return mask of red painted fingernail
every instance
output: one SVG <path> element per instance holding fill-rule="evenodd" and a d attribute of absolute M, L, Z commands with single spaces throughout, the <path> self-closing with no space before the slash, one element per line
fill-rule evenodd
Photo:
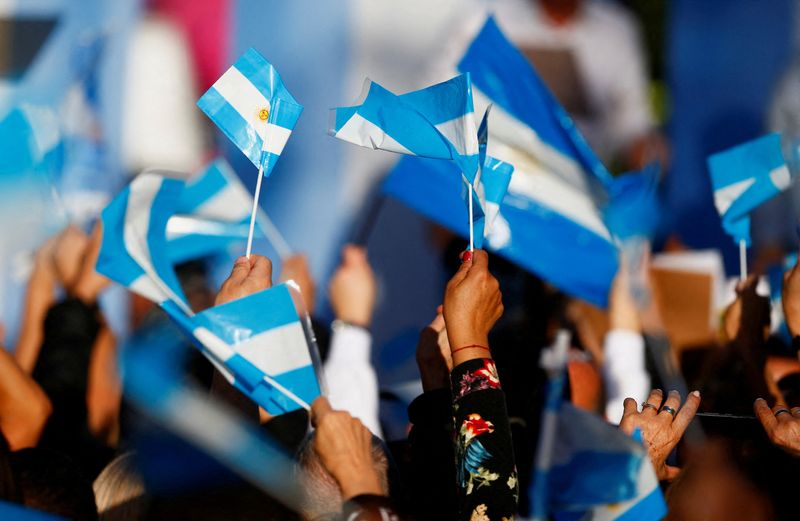
<path fill-rule="evenodd" d="M 463 252 L 461 256 L 462 263 L 469 262 L 472 260 L 472 252 L 468 250 L 464 252 Z"/>

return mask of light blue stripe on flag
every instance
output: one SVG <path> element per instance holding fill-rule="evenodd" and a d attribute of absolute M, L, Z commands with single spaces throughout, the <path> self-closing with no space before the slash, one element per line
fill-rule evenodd
<path fill-rule="evenodd" d="M 750 244 L 749 223 L 749 214 L 757 207 L 789 187 L 793 179 L 793 175 L 787 165 L 782 152 L 780 134 L 773 133 L 713 155 L 708 158 L 708 163 L 714 194 L 715 205 L 721 217 L 723 228 L 737 242 L 742 240 Z"/>
<path fill-rule="evenodd" d="M 197 102 L 198 106 L 251 161 L 256 166 L 263 169 L 263 175 L 269 176 L 284 148 L 288 139 L 302 112 L 303 108 L 288 91 L 276 69 L 252 47 L 238 59 Z"/>

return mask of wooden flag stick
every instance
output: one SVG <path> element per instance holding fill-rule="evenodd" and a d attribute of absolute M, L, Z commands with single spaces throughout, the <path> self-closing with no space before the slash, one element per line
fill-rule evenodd
<path fill-rule="evenodd" d="M 469 228 L 469 250 L 470 252 L 474 251 L 474 234 L 473 229 L 474 225 L 473 218 L 473 186 L 471 182 L 469 182 L 468 196 Z"/>
<path fill-rule="evenodd" d="M 740 271 L 740 281 L 746 280 L 747 276 L 747 251 L 746 242 L 744 239 L 740 239 L 739 243 Z"/>
<path fill-rule="evenodd" d="M 259 200 L 263 177 L 263 160 L 259 167 L 257 183 L 255 191 L 251 216 L 249 228 L 248 238 L 246 252 L 246 258 L 250 258 L 251 254 L 254 229 L 258 208 L 258 202 Z"/>

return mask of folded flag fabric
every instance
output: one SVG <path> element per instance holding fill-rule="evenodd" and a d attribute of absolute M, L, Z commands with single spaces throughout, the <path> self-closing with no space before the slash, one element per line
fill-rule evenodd
<path fill-rule="evenodd" d="M 360 146 L 410 155 L 455 161 L 468 181 L 472 182 L 478 171 L 478 143 L 470 78 L 462 74 L 444 82 L 399 96 L 368 79 L 365 82 L 362 100 L 358 105 L 332 109 L 329 135 Z"/>
<path fill-rule="evenodd" d="M 586 143 L 567 114 L 550 93 L 524 57 L 503 35 L 493 19 L 489 18 L 458 65 L 459 71 L 470 74 L 476 106 L 492 104 L 489 132 L 489 156 L 514 166 L 514 173 L 499 209 L 499 213 L 487 236 L 488 248 L 547 280 L 564 291 L 602 307 L 606 306 L 609 288 L 617 269 L 617 249 L 602 218 L 602 209 L 608 196 L 606 192 L 611 176 Z M 453 194 L 452 165 L 418 158 L 403 158 L 387 178 L 383 186 L 386 193 L 457 233 L 464 235 L 469 231 L 466 223 L 452 217 L 459 201 Z M 592 264 L 584 262 L 585 258 L 593 258 Z"/>
<path fill-rule="evenodd" d="M 606 225 L 615 238 L 621 241 L 634 238 L 650 239 L 655 232 L 659 224 L 660 202 L 658 196 L 659 174 L 659 166 L 654 163 L 647 166 L 640 171 L 625 173 L 613 179 L 608 188 L 609 201 L 603 210 L 603 218 Z"/>
<path fill-rule="evenodd" d="M 250 160 L 265 176 L 269 176 L 282 152 L 302 112 L 303 108 L 288 91 L 276 69 L 255 49 L 250 48 L 227 70 L 197 102 L 198 106 Z"/>
<path fill-rule="evenodd" d="M 190 315 L 192 312 L 173 269 L 168 251 L 165 231 L 169 220 L 175 212 L 184 183 L 178 180 L 166 178 L 153 171 L 145 171 L 136 177 L 101 213 L 103 228 L 103 239 L 96 266 L 98 272 L 125 286 L 131 291 L 160 305 L 170 314 Z"/>
<path fill-rule="evenodd" d="M 273 415 L 306 407 L 321 392 L 317 376 L 318 359 L 316 344 L 297 290 L 283 285 L 195 314 L 189 306 L 172 267 L 166 235 L 167 224 L 179 205 L 184 183 L 152 172 L 146 172 L 137 177 L 103 212 L 103 242 L 96 267 L 97 271 L 160 305 L 201 351 L 237 388 Z"/>
<path fill-rule="evenodd" d="M 660 520 L 666 513 L 666 507 L 655 472 L 640 439 L 630 437 L 592 413 L 578 409 L 563 401 L 566 357 L 569 335 L 561 332 L 549 360 L 556 363 L 547 368 L 549 377 L 542 416 L 540 438 L 530 493 L 531 512 L 534 519 L 581 520 L 613 519 Z"/>
<path fill-rule="evenodd" d="M 788 188 L 794 178 L 787 164 L 781 149 L 781 134 L 773 133 L 713 155 L 707 159 L 714 193 L 714 202 L 722 221 L 723 228 L 737 243 L 742 241 L 750 245 L 749 214 L 757 207 Z"/>

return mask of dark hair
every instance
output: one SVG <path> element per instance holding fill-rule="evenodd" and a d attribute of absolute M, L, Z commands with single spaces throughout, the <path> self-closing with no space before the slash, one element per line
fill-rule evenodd
<path fill-rule="evenodd" d="M 70 458 L 54 451 L 38 448 L 19 450 L 10 454 L 9 458 L 23 504 L 29 507 L 62 516 L 75 521 L 96 521 L 98 518 L 92 484 L 80 471 Z"/>

